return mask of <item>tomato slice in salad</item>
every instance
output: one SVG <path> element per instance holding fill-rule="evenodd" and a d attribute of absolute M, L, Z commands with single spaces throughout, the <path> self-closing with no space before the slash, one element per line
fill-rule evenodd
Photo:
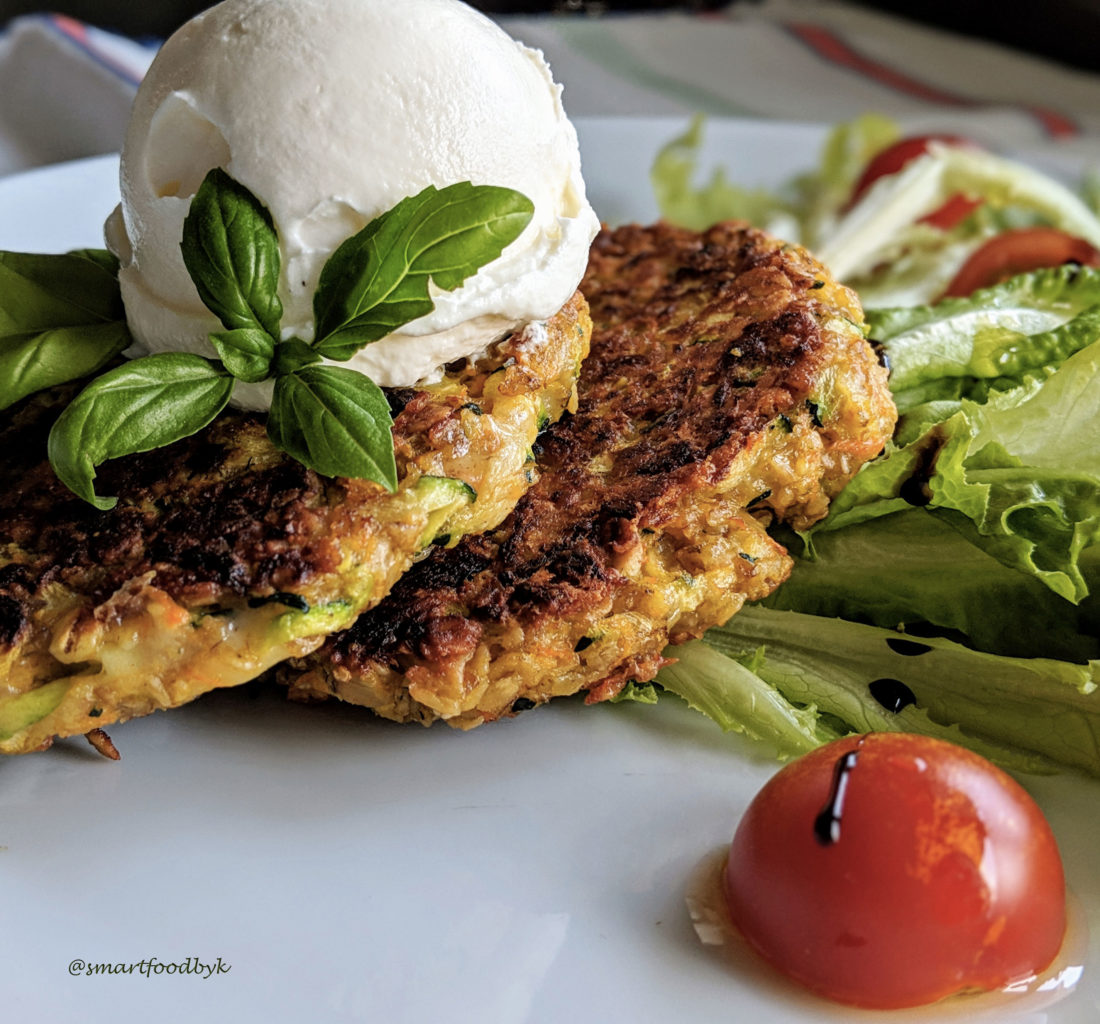
<path fill-rule="evenodd" d="M 943 297 L 967 296 L 977 289 L 991 286 L 1018 274 L 1037 269 L 1072 263 L 1093 267 L 1100 267 L 1100 250 L 1084 240 L 1055 228 L 1045 227 L 1034 227 L 1007 231 L 993 237 L 973 252 L 948 285 Z"/>
<path fill-rule="evenodd" d="M 946 134 L 931 134 L 904 138 L 880 151 L 869 162 L 855 186 L 847 208 L 854 206 L 880 177 L 898 172 L 918 157 L 928 152 L 932 144 L 936 143 L 949 146 L 973 147 L 974 143 L 964 137 Z M 927 223 L 946 231 L 960 223 L 982 204 L 982 200 L 959 193 L 952 196 L 938 208 L 918 219 L 918 223 Z"/>
<path fill-rule="evenodd" d="M 976 754 L 939 739 L 903 733 L 874 733 L 834 741 L 787 765 L 766 784 L 747 809 L 732 843 L 723 879 L 733 923 L 762 955 L 781 971 L 824 996 L 848 1004 L 882 1009 L 921 1005 L 967 989 L 995 989 L 1042 971 L 1053 961 L 1062 944 L 1067 919 L 1062 862 L 1050 827 L 1032 799 L 1011 777 Z"/>
<path fill-rule="evenodd" d="M 926 223 L 946 231 L 960 223 L 983 204 L 983 199 L 969 197 L 961 193 L 957 193 L 935 210 L 918 219 L 917 223 Z"/>

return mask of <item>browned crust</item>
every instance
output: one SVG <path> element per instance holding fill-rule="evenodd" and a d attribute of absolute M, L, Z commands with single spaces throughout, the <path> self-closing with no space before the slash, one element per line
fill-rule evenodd
<path fill-rule="evenodd" d="M 94 749 L 107 759 L 118 761 L 121 756 L 112 740 L 104 730 L 98 728 L 90 730 L 85 736 Z"/>
<path fill-rule="evenodd" d="M 863 317 L 853 293 L 835 284 L 808 254 L 742 225 L 725 224 L 700 234 L 666 225 L 624 227 L 598 236 L 584 283 L 595 325 L 591 353 L 581 372 L 579 408 L 540 437 L 540 479 L 498 530 L 433 552 L 408 572 L 386 600 L 304 662 L 291 663 L 280 675 L 298 697 L 334 695 L 368 704 L 393 717 L 429 720 L 440 710 L 429 705 L 444 690 L 460 724 L 475 724 L 500 712 L 477 699 L 494 670 L 473 663 L 519 652 L 508 643 L 522 643 L 539 680 L 522 691 L 527 705 L 555 692 L 552 675 L 577 668 L 592 698 L 611 697 L 630 678 L 650 679 L 660 666 L 663 643 L 695 636 L 735 611 L 743 599 L 763 597 L 785 577 L 790 562 L 742 508 L 775 513 L 800 525 L 817 518 L 860 462 L 881 449 L 895 418 L 883 374 L 857 326 Z M 726 587 L 730 594 L 712 593 L 675 623 L 646 610 L 647 625 L 614 663 L 583 672 L 583 644 L 603 619 L 647 606 L 644 562 L 648 559 Z M 773 450 L 784 459 L 813 453 L 813 479 L 780 495 L 755 491 L 754 479 L 771 480 Z M 720 533 L 741 537 L 742 562 L 720 575 L 698 550 Z M 826 388 L 838 392 L 832 423 L 821 424 L 812 398 Z M 767 447 L 768 432 L 784 422 L 791 442 Z M 704 521 L 708 506 L 720 523 Z"/>
<path fill-rule="evenodd" d="M 58 582 L 98 604 L 131 580 L 153 571 L 152 583 L 186 606 L 206 604 L 230 596 L 260 596 L 300 590 L 319 576 L 335 572 L 345 554 L 341 540 L 357 529 L 369 529 L 387 495 L 379 485 L 364 481 L 325 478 L 274 449 L 266 437 L 264 419 L 259 415 L 230 409 L 203 431 L 163 449 L 115 460 L 99 468 L 97 491 L 121 496 L 116 508 L 103 514 L 71 493 L 56 477 L 44 457 L 48 430 L 73 388 L 34 397 L 13 411 L 0 428 L 0 443 L 6 455 L 0 474 L 0 551 L 16 558 L 0 568 L 0 645 L 11 646 L 25 624 L 29 604 L 45 586 Z M 535 391 L 551 383 L 539 375 L 554 361 L 520 334 L 498 345 L 492 358 L 477 366 L 461 365 L 447 391 L 404 389 L 387 393 L 395 413 L 394 436 L 400 477 L 426 452 L 453 447 L 463 407 L 478 400 L 490 373 L 514 374 L 526 390 Z M 570 332 L 577 319 L 571 302 Z"/>
<path fill-rule="evenodd" d="M 326 485 L 315 473 L 269 449 L 260 418 L 231 410 L 201 433 L 162 450 L 117 460 L 103 467 L 96 482 L 101 493 L 121 495 L 117 508 L 102 514 L 67 490 L 41 457 L 52 416 L 29 417 L 45 405 L 44 401 L 17 414 L 26 454 L 39 456 L 22 467 L 9 467 L 0 501 L 0 527 L 4 541 L 15 545 L 28 560 L 0 568 L 0 587 L 6 584 L 10 600 L 54 580 L 86 594 L 97 603 L 135 577 L 154 570 L 158 586 L 183 600 L 202 601 L 220 590 L 237 594 L 292 587 L 331 565 L 331 554 L 317 541 L 324 536 Z M 263 452 L 250 466 L 248 451 Z M 292 537 L 307 539 L 307 543 L 289 544 Z"/>
<path fill-rule="evenodd" d="M 260 416 L 231 410 L 198 434 L 159 451 L 127 457 L 101 467 L 99 493 L 120 495 L 117 506 L 105 514 L 78 500 L 56 479 L 45 457 L 47 430 L 75 388 L 35 396 L 0 418 L 0 445 L 11 454 L 0 469 L 0 751 L 34 750 L 55 735 L 70 735 L 185 702 L 212 688 L 243 683 L 287 656 L 301 656 L 384 596 L 421 550 L 442 531 L 457 534 L 496 526 L 537 476 L 529 449 L 542 425 L 573 406 L 578 367 L 587 352 L 591 321 L 579 292 L 547 323 L 529 326 L 494 345 L 486 357 L 451 365 L 438 383 L 391 393 L 399 486 L 393 495 L 370 481 L 324 478 L 282 454 L 268 440 Z"/>

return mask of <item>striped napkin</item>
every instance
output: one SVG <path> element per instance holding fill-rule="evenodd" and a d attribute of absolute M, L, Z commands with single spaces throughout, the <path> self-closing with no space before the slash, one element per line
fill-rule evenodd
<path fill-rule="evenodd" d="M 0 39 L 0 174 L 66 160 L 116 151 L 120 148 L 134 93 L 156 49 L 59 15 L 35 15 L 14 20 Z"/>
<path fill-rule="evenodd" d="M 898 117 L 908 128 L 964 132 L 998 148 L 1046 153 L 1056 151 L 1100 165 L 1100 75 L 1078 71 L 978 40 L 958 36 L 833 0 L 767 0 L 703 14 L 659 13 L 498 18 L 509 33 L 544 52 L 565 89 L 566 107 L 573 116 L 689 114 L 693 113 L 829 123 L 872 110 Z M 133 93 L 155 51 L 155 44 L 138 43 L 58 15 L 36 15 L 13 21 L 0 39 L 0 174 L 62 160 L 118 150 Z"/>

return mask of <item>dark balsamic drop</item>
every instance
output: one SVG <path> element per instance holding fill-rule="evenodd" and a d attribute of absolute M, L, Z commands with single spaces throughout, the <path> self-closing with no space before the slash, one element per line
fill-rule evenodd
<path fill-rule="evenodd" d="M 815 819 L 813 826 L 815 837 L 821 845 L 828 846 L 838 841 L 840 837 L 843 806 L 850 774 L 858 761 L 858 751 L 854 750 L 841 756 L 836 763 L 832 787 L 827 802 Z"/>
<path fill-rule="evenodd" d="M 916 704 L 916 697 L 908 686 L 898 679 L 890 678 L 881 678 L 873 681 L 869 684 L 869 689 L 872 696 L 883 708 L 894 713 L 898 713 L 908 706 Z"/>
<path fill-rule="evenodd" d="M 916 641 L 898 637 L 897 638 L 891 637 L 886 640 L 887 645 L 897 654 L 905 656 L 917 656 L 931 651 L 932 647 L 926 644 Z"/>
<path fill-rule="evenodd" d="M 927 506 L 931 501 L 931 494 L 924 480 L 916 476 L 912 476 L 904 481 L 899 488 L 899 496 L 909 504 L 918 507 Z"/>

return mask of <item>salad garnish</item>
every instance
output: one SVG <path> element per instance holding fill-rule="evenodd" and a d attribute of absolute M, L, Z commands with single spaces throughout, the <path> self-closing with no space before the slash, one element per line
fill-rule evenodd
<path fill-rule="evenodd" d="M 857 290 L 866 308 L 929 304 L 943 295 L 957 272 L 984 242 L 1013 228 L 1045 226 L 1100 249 L 1100 219 L 1088 201 L 1063 184 L 1030 167 L 983 150 L 956 137 L 920 136 L 903 140 L 897 123 L 876 114 L 836 126 L 825 142 L 818 168 L 770 190 L 740 188 L 718 170 L 702 185 L 694 184 L 704 125 L 697 117 L 684 134 L 668 143 L 657 156 L 650 176 L 663 217 L 698 230 L 722 219 L 746 219 L 777 235 L 807 246 L 841 280 Z M 864 178 L 876 158 L 889 150 L 909 152 L 893 173 Z M 958 198 L 982 200 L 959 216 Z M 951 203 L 953 217 L 936 218 Z"/>
<path fill-rule="evenodd" d="M 1100 273 L 1079 256 L 1100 244 L 1100 222 L 1084 199 L 1033 169 L 950 140 L 924 141 L 892 171 L 867 180 L 875 154 L 898 145 L 899 130 L 883 118 L 867 117 L 832 130 L 818 169 L 771 193 L 738 189 L 719 173 L 700 189 L 692 185 L 702 122 L 663 149 L 652 172 L 665 217 L 699 225 L 704 218 L 748 217 L 807 243 L 862 296 L 870 338 L 881 345 L 900 419 L 892 442 L 835 498 L 827 518 L 802 534 L 781 534 L 797 562 L 790 579 L 760 606 L 746 608 L 701 640 L 667 652 L 679 662 L 662 670 L 648 700 L 662 688 L 677 694 L 723 726 L 767 740 L 786 757 L 848 733 L 875 730 L 918 732 L 963 743 L 1005 765 L 1033 772 L 1072 766 L 1100 776 L 1100 342 Z M 938 300 L 970 255 L 1019 229 L 1076 238 L 1087 250 L 1050 247 L 1060 265 L 1029 271 L 962 296 Z M 959 195 L 980 201 L 946 227 L 921 220 Z M 887 680 L 910 698 L 883 703 L 872 685 Z M 919 655 L 897 649 L 897 640 L 922 644 Z"/>

